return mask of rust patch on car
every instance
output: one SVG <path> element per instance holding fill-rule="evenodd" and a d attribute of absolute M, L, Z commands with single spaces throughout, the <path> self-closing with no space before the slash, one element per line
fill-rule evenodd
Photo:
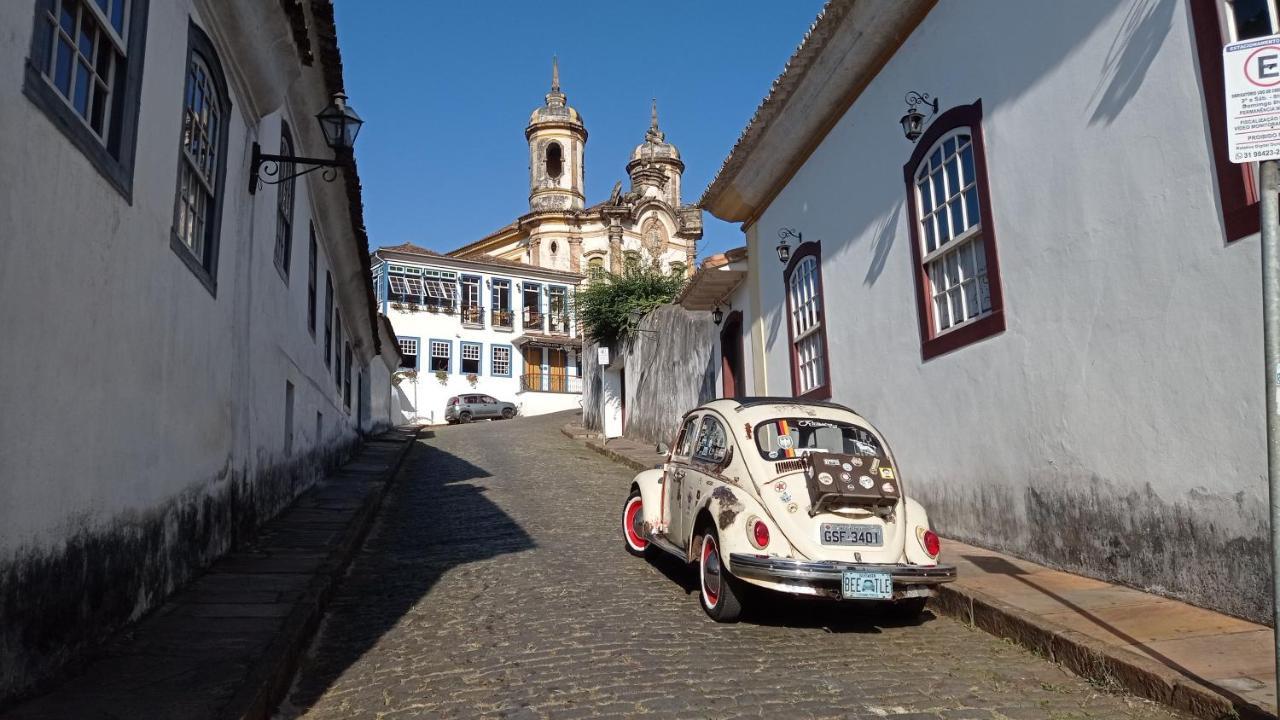
<path fill-rule="evenodd" d="M 720 502 L 720 507 L 716 518 L 718 527 L 723 530 L 729 527 L 737 516 L 745 508 L 732 489 L 723 486 L 716 488 L 711 495 L 711 499 Z"/>

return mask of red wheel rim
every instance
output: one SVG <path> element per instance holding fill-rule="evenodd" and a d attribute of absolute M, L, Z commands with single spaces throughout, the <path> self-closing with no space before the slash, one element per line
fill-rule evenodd
<path fill-rule="evenodd" d="M 640 534 L 638 526 L 640 519 L 640 512 L 642 508 L 642 501 L 640 497 L 634 497 L 629 500 L 624 509 L 624 534 L 629 545 L 638 552 L 647 549 L 648 541 Z"/>
<path fill-rule="evenodd" d="M 700 573 L 704 601 L 709 608 L 715 608 L 718 604 L 720 590 L 722 579 L 722 569 L 718 552 L 714 539 L 709 535 L 704 537 Z"/>

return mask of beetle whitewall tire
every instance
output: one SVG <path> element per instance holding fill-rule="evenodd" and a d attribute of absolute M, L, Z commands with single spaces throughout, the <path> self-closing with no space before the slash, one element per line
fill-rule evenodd
<path fill-rule="evenodd" d="M 704 532 L 699 545 L 699 561 L 697 566 L 699 578 L 700 602 L 705 612 L 716 622 L 732 623 L 738 620 L 742 612 L 741 592 L 736 581 L 723 564 L 716 531 L 709 528 Z"/>
<path fill-rule="evenodd" d="M 638 489 L 633 489 L 624 505 L 622 516 L 622 527 L 625 545 L 627 552 L 638 557 L 644 557 L 649 546 L 649 540 L 644 536 L 642 525 L 644 516 L 642 499 Z"/>

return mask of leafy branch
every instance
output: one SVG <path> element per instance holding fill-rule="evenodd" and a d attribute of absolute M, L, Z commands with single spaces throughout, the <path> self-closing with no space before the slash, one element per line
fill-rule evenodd
<path fill-rule="evenodd" d="M 637 264 L 628 264 L 621 274 L 601 270 L 593 274 L 591 283 L 577 293 L 577 314 L 588 336 L 597 343 L 609 345 L 634 336 L 640 319 L 659 306 L 672 302 L 685 284 L 685 278 L 679 272 L 665 273 L 654 265 Z"/>

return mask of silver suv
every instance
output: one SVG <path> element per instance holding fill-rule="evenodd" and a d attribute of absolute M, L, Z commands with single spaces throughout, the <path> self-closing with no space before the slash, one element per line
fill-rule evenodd
<path fill-rule="evenodd" d="M 445 413 L 445 419 L 450 424 L 470 422 L 475 419 L 509 419 L 517 415 L 517 408 L 513 403 L 500 401 L 491 396 L 479 394 L 469 394 L 460 396 L 450 397 L 447 402 Z"/>

